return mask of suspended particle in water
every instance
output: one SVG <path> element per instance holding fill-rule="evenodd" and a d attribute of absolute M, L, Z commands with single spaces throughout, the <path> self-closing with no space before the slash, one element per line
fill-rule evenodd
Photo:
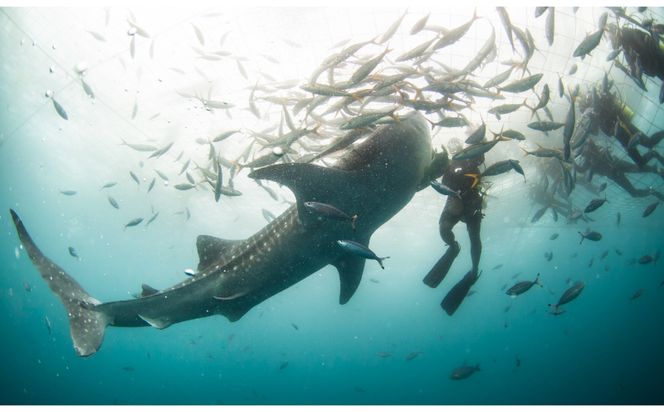
<path fill-rule="evenodd" d="M 53 66 L 50 66 L 49 69 L 49 73 L 52 73 L 50 74 L 54 73 L 54 69 Z"/>

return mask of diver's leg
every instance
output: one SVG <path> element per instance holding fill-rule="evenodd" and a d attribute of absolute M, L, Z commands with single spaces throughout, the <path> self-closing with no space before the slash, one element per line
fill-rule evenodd
<path fill-rule="evenodd" d="M 664 196 L 660 193 L 654 190 L 650 189 L 639 189 L 635 188 L 629 180 L 623 173 L 619 175 L 614 175 L 610 176 L 610 179 L 617 183 L 621 187 L 626 191 L 633 197 L 646 197 L 652 194 L 657 197 L 661 200 L 664 200 Z"/>
<path fill-rule="evenodd" d="M 446 252 L 437 262 L 428 273 L 423 280 L 425 284 L 433 288 L 437 287 L 447 274 L 453 262 L 461 249 L 455 239 L 452 229 L 460 219 L 463 206 L 460 199 L 453 197 L 448 197 L 445 207 L 439 220 L 439 225 L 440 235 L 444 242 L 449 246 Z"/>
<path fill-rule="evenodd" d="M 650 149 L 652 149 L 657 146 L 664 136 L 664 130 L 655 133 L 649 137 L 643 135 L 640 141 L 640 144 Z"/>
<path fill-rule="evenodd" d="M 636 148 L 636 145 L 629 149 L 629 144 L 635 134 L 639 133 L 642 137 L 646 135 L 642 133 L 635 127 L 629 123 L 624 123 L 620 122 L 615 135 L 615 137 L 621 144 L 626 151 L 628 155 L 637 165 L 642 166 L 646 164 L 647 160 L 644 159 Z"/>
<path fill-rule="evenodd" d="M 642 156 L 643 159 L 645 163 L 647 163 L 653 158 L 654 158 L 662 165 L 664 165 L 664 157 L 661 155 L 655 150 L 650 150 Z"/>
<path fill-rule="evenodd" d="M 481 212 L 477 212 L 474 216 L 468 217 L 466 223 L 470 241 L 470 248 L 472 267 L 472 272 L 477 275 L 482 249 L 482 244 L 480 234 L 481 225 L 481 221 L 482 217 Z"/>
<path fill-rule="evenodd" d="M 630 173 L 651 173 L 656 174 L 663 178 L 664 178 L 664 170 L 660 168 L 650 165 L 644 164 L 640 166 L 625 161 L 619 160 L 613 161 L 612 168 L 615 170 L 619 170 L 621 174 Z"/>

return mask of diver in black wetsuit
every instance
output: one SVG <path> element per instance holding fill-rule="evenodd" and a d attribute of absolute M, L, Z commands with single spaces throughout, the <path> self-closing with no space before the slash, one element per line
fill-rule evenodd
<path fill-rule="evenodd" d="M 472 159 L 462 160 L 451 160 L 443 173 L 442 183 L 453 190 L 458 191 L 459 196 L 448 196 L 439 221 L 440 236 L 449 247 L 446 252 L 423 279 L 424 283 L 433 288 L 437 287 L 447 274 L 453 262 L 459 253 L 460 248 L 452 230 L 459 221 L 466 223 L 471 245 L 471 252 L 472 268 L 459 283 L 457 283 L 444 299 L 440 306 L 451 316 L 458 307 L 470 288 L 479 277 L 478 270 L 482 247 L 480 232 L 482 216 L 482 195 L 478 186 L 480 172 L 478 166 L 484 162 L 484 155 Z"/>
<path fill-rule="evenodd" d="M 606 87 L 598 86 L 580 100 L 580 107 L 582 111 L 591 105 L 597 116 L 592 129 L 600 129 L 605 135 L 615 137 L 636 165 L 644 171 L 648 171 L 646 165 L 653 158 L 664 166 L 664 157 L 655 149 L 664 137 L 664 131 L 658 131 L 648 137 L 631 122 L 634 112 L 622 102 L 620 98 L 610 91 L 612 85 L 610 84 Z M 638 145 L 650 150 L 643 154 L 637 150 Z"/>
<path fill-rule="evenodd" d="M 581 153 L 583 158 L 583 162 L 577 165 L 577 171 L 602 175 L 612 180 L 626 191 L 633 197 L 645 197 L 649 195 L 655 195 L 659 200 L 664 200 L 663 194 L 651 188 L 645 189 L 639 189 L 635 188 L 626 176 L 627 173 L 655 173 L 664 179 L 664 170 L 648 165 L 638 166 L 632 163 L 616 158 L 610 153 L 608 149 L 596 145 L 591 138 L 588 138 Z"/>
<path fill-rule="evenodd" d="M 650 33 L 634 28 L 623 27 L 618 30 L 611 28 L 617 44 L 622 47 L 627 62 L 633 75 L 640 78 L 641 73 L 651 77 L 657 77 L 664 81 L 664 53 L 659 47 L 659 41 Z"/>

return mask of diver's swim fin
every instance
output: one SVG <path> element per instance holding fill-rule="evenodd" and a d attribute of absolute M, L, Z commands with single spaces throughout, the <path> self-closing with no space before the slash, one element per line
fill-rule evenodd
<path fill-rule="evenodd" d="M 441 303 L 441 306 L 449 316 L 452 316 L 467 295 L 472 285 L 476 282 L 479 277 L 471 270 L 450 290 Z"/>
<path fill-rule="evenodd" d="M 457 242 L 454 245 L 450 246 L 446 252 L 437 262 L 424 278 L 423 281 L 426 285 L 432 288 L 436 288 L 442 281 L 444 279 L 460 250 Z"/>

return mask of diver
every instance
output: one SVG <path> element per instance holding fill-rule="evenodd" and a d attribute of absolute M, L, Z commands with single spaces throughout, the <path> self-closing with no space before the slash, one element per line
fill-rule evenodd
<path fill-rule="evenodd" d="M 664 200 L 663 194 L 651 188 L 645 189 L 641 189 L 635 188 L 626 176 L 627 173 L 655 173 L 664 179 L 664 170 L 648 165 L 639 166 L 635 164 L 614 157 L 607 148 L 603 148 L 595 144 L 591 138 L 588 138 L 581 152 L 583 160 L 581 164 L 577 164 L 577 172 L 585 172 L 602 175 L 613 181 L 626 191 L 633 197 L 645 197 L 652 194 L 661 200 Z"/>
<path fill-rule="evenodd" d="M 423 282 L 430 287 L 435 288 L 441 283 L 460 251 L 460 247 L 453 232 L 454 227 L 460 220 L 466 224 L 470 240 L 471 250 L 472 269 L 451 290 L 441 304 L 444 310 L 451 316 L 458 307 L 470 288 L 479 277 L 478 270 L 482 247 L 480 235 L 481 221 L 483 217 L 482 210 L 483 196 L 478 185 L 480 173 L 479 167 L 484 161 L 485 156 L 481 155 L 472 159 L 460 160 L 450 160 L 442 174 L 442 183 L 452 190 L 457 192 L 458 196 L 448 196 L 439 220 L 440 237 L 448 246 L 447 250 L 424 278 Z M 454 139 L 449 144 L 451 153 L 457 153 L 461 148 L 461 143 Z"/>
<path fill-rule="evenodd" d="M 657 77 L 664 81 L 664 52 L 659 45 L 659 39 L 655 37 L 650 33 L 639 29 L 624 27 L 618 28 L 613 24 L 609 24 L 608 27 L 614 49 L 622 47 L 627 62 L 634 77 L 640 79 L 642 74 L 652 77 Z M 660 92 L 660 103 L 662 103 L 662 96 Z"/>
<path fill-rule="evenodd" d="M 582 111 L 591 104 L 596 114 L 595 127 L 599 127 L 605 135 L 615 137 L 638 167 L 644 169 L 647 163 L 654 158 L 662 165 L 664 165 L 664 157 L 657 152 L 655 148 L 664 137 L 664 131 L 659 131 L 648 137 L 632 124 L 631 120 L 635 113 L 615 95 L 610 91 L 611 85 L 598 87 L 581 100 L 580 107 Z M 642 146 L 650 150 L 643 155 L 638 151 L 637 146 Z"/>

